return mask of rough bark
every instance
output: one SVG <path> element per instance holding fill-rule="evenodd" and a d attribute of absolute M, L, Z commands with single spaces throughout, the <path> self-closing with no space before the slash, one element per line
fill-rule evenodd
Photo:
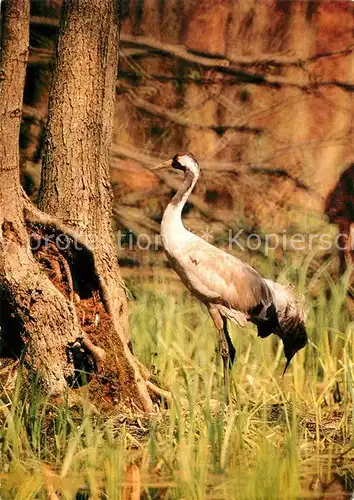
<path fill-rule="evenodd" d="M 112 138 L 115 89 L 118 59 L 118 13 L 112 0 L 106 0 L 96 3 L 87 0 L 73 1 L 63 2 L 56 63 L 54 70 L 50 100 L 46 147 L 42 172 L 39 206 L 43 211 L 53 215 L 85 238 L 92 251 L 91 256 L 94 269 L 90 280 L 82 285 L 82 278 L 76 274 L 87 273 L 79 257 L 71 261 L 72 266 L 80 265 L 80 271 L 71 270 L 73 277 L 73 288 L 82 322 L 90 323 L 86 329 L 94 343 L 105 352 L 103 375 L 107 395 L 114 398 L 117 385 L 131 397 L 140 400 L 146 409 L 151 409 L 151 402 L 146 388 L 128 346 L 129 336 L 127 317 L 127 303 L 123 284 L 120 275 L 111 227 L 112 207 L 112 196 L 109 175 L 109 150 Z M 93 307 L 95 313 L 94 318 L 86 319 Z"/>
<path fill-rule="evenodd" d="M 85 236 L 95 250 L 96 263 L 110 291 L 110 305 L 116 328 L 123 342 L 129 339 L 127 324 L 127 310 L 124 289 L 121 285 L 115 249 L 112 243 L 111 220 L 112 209 L 108 158 L 112 135 L 114 102 L 118 55 L 118 27 L 113 1 L 108 0 L 96 3 L 90 1 L 64 2 L 61 23 L 56 66 L 54 70 L 51 93 L 46 145 L 39 202 L 39 207 L 44 211 L 53 215 Z"/>
<path fill-rule="evenodd" d="M 120 277 L 110 224 L 112 212 L 108 165 L 108 157 L 111 140 L 118 51 L 118 21 L 114 0 L 105 0 L 95 3 L 87 0 L 67 0 L 63 5 L 56 64 L 51 91 L 47 143 L 40 192 L 40 212 L 22 194 L 19 181 L 18 141 L 28 41 L 29 0 L 13 1 L 6 3 L 3 34 L 5 40 L 2 65 L 1 109 L 3 118 L 0 133 L 0 141 L 3 146 L 1 162 L 1 248 L 2 331 L 17 330 L 26 346 L 26 364 L 41 373 L 41 379 L 50 393 L 60 393 L 69 385 L 84 382 L 80 374 L 84 372 L 96 397 L 111 404 L 120 399 L 128 399 L 147 411 L 153 410 L 145 382 L 128 346 L 127 308 L 124 287 Z"/>
<path fill-rule="evenodd" d="M 61 295 L 51 282 L 41 272 L 31 254 L 24 219 L 19 174 L 19 147 L 18 143 L 26 65 L 28 49 L 29 11 L 29 0 L 10 0 L 5 2 L 2 20 L 2 49 L 0 95 L 0 149 L 0 222 L 1 226 L 0 243 L 1 338 L 1 345 L 7 354 L 20 354 L 21 344 L 26 344 L 26 364 L 36 370 L 40 368 L 43 372 L 43 380 L 50 391 L 61 391 L 66 385 L 65 378 L 73 376 L 74 371 L 67 366 L 62 342 L 68 338 L 74 338 L 78 331 L 73 319 L 73 312 L 70 306 L 61 300 Z M 59 354 L 54 364 L 48 364 L 54 344 Z M 57 324 L 59 316 L 61 321 Z"/>
<path fill-rule="evenodd" d="M 19 130 L 21 118 L 22 102 L 27 56 L 28 56 L 29 2 L 22 0 L 18 2 L 8 1 L 3 4 L 1 35 L 0 88 L 0 111 L 1 115 L 0 126 L 0 138 L 1 201 L 0 222 L 3 223 L 6 209 L 6 215 L 15 221 L 19 228 L 21 228 L 20 206 L 18 202 L 19 176 L 19 153 L 18 146 Z M 22 238 L 24 232 L 22 226 Z"/>

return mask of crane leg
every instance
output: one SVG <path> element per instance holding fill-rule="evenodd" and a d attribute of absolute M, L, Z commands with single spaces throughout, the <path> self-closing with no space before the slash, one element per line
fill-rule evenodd
<path fill-rule="evenodd" d="M 230 361 L 229 348 L 227 340 L 224 332 L 224 328 L 218 329 L 219 335 L 219 342 L 222 360 L 223 362 L 224 387 L 227 400 L 229 399 L 230 384 L 229 375 L 229 369 Z"/>
<path fill-rule="evenodd" d="M 227 342 L 229 354 L 229 367 L 231 368 L 233 364 L 235 359 L 236 351 L 228 331 L 227 324 L 227 318 L 223 316 L 223 330 L 225 338 Z"/>
<path fill-rule="evenodd" d="M 234 362 L 235 356 L 235 349 L 232 343 L 227 327 L 227 319 L 221 316 L 220 312 L 216 309 L 209 308 L 209 312 L 218 331 L 219 337 L 219 346 L 221 355 L 223 362 L 223 368 L 224 382 L 225 394 L 228 401 L 229 399 L 230 391 L 230 387 L 229 370 Z"/>

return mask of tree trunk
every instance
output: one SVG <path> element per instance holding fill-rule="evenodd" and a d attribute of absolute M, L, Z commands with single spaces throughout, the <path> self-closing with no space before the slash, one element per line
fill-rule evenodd
<path fill-rule="evenodd" d="M 46 150 L 40 192 L 40 211 L 21 195 L 19 179 L 18 140 L 28 40 L 29 0 L 12 0 L 5 6 L 3 35 L 6 40 L 3 50 L 1 100 L 3 118 L 0 131 L 0 141 L 3 146 L 0 175 L 1 187 L 1 249 L 2 332 L 18 331 L 22 342 L 26 345 L 25 364 L 38 372 L 49 393 L 60 393 L 69 385 L 90 380 L 90 388 L 98 400 L 112 403 L 122 399 L 134 400 L 137 405 L 148 411 L 152 411 L 152 403 L 143 379 L 128 346 L 127 306 L 111 232 L 111 196 L 108 167 L 108 156 L 111 139 L 118 51 L 118 19 L 114 1 L 66 0 L 63 5 L 56 65 L 52 84 Z M 11 344 L 9 335 L 2 341 Z"/>
<path fill-rule="evenodd" d="M 36 370 L 39 366 L 39 359 L 42 359 L 43 380 L 49 389 L 54 392 L 62 390 L 66 385 L 65 378 L 74 375 L 73 370 L 67 369 L 62 340 L 69 338 L 73 339 L 80 332 L 73 322 L 73 310 L 61 300 L 61 295 L 51 282 L 41 272 L 31 254 L 24 219 L 19 174 L 19 134 L 29 35 L 29 0 L 10 0 L 4 3 L 2 34 L 2 47 L 0 101 L 1 118 L 0 131 L 0 142 L 2 150 L 0 157 L 0 214 L 1 232 L 0 239 L 1 345 L 6 355 L 21 353 L 21 344 L 27 344 L 26 361 Z M 57 345 L 57 349 L 60 354 L 53 365 L 49 363 L 53 346 Z M 58 315 L 62 320 L 57 323 Z"/>
<path fill-rule="evenodd" d="M 6 1 L 3 5 L 1 33 L 0 70 L 0 111 L 1 115 L 0 126 L 0 152 L 1 192 L 0 221 L 3 225 L 6 209 L 6 215 L 15 224 L 23 239 L 25 234 L 18 197 L 19 185 L 19 149 L 18 145 L 23 93 L 27 58 L 28 54 L 29 24 L 29 0 L 21 0 L 17 1 Z"/>
<path fill-rule="evenodd" d="M 96 2 L 82 0 L 64 2 L 61 20 L 58 48 L 58 56 L 53 76 L 49 108 L 49 117 L 39 202 L 39 206 L 43 211 L 53 215 L 85 237 L 94 250 L 96 263 L 102 282 L 109 292 L 106 297 L 115 326 L 124 344 L 129 340 L 126 299 L 119 272 L 111 227 L 112 208 L 111 203 L 112 196 L 109 175 L 109 153 L 113 128 L 113 117 L 118 56 L 118 25 L 113 0 Z"/>

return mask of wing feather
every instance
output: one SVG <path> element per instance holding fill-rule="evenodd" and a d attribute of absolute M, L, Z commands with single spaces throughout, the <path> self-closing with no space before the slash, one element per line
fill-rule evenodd
<path fill-rule="evenodd" d="M 261 304 L 269 306 L 272 300 L 270 291 L 265 281 L 253 268 L 232 255 L 217 248 L 198 238 L 198 241 L 191 243 L 178 258 L 182 265 L 184 276 L 180 276 L 192 292 L 200 296 L 204 296 L 207 301 L 221 304 L 231 309 L 243 312 L 247 312 Z"/>

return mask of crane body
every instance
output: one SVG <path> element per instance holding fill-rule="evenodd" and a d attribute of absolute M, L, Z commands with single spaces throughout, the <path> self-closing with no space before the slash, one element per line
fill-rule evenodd
<path fill-rule="evenodd" d="M 256 270 L 236 257 L 214 246 L 186 229 L 182 220 L 182 210 L 198 179 L 199 173 L 199 164 L 191 153 L 179 153 L 172 159 L 154 168 L 157 169 L 170 167 L 183 171 L 185 175 L 183 184 L 165 210 L 161 225 L 162 242 L 169 261 L 185 285 L 195 297 L 205 304 L 219 333 L 219 340 L 223 362 L 225 386 L 228 386 L 228 369 L 235 359 L 235 350 L 227 328 L 227 320 L 231 320 L 241 326 L 251 322 L 257 326 L 259 336 L 264 338 L 275 332 L 283 341 L 287 362 L 284 373 L 295 353 L 307 343 L 307 336 L 304 324 L 304 312 L 300 302 L 290 288 L 263 278 Z"/>

